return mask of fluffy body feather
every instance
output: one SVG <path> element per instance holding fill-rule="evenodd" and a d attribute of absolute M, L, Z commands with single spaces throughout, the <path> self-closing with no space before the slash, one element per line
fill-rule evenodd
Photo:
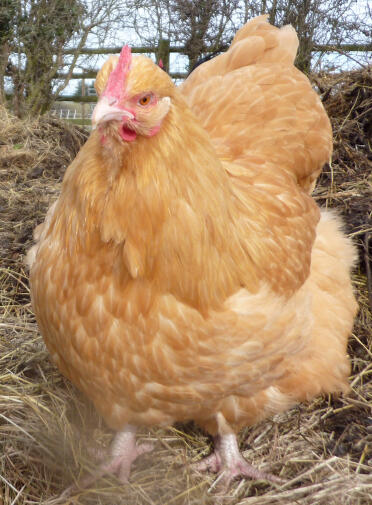
<path fill-rule="evenodd" d="M 126 423 L 141 425 L 168 424 L 191 419 L 214 435 L 218 432 L 218 413 L 235 430 L 320 393 L 346 390 L 349 368 L 346 347 L 356 309 L 349 273 L 354 257 L 353 247 L 341 232 L 339 220 L 329 212 L 320 212 L 310 194 L 320 170 L 331 154 L 331 129 L 326 113 L 306 77 L 293 66 L 298 41 L 292 28 L 275 29 L 260 17 L 241 28 L 228 52 L 198 67 L 178 90 L 162 70 L 142 56 L 133 57 L 125 83 L 128 103 L 143 92 L 155 92 L 158 101 L 151 110 L 127 108 L 138 120 L 128 123 L 136 139 L 126 142 L 118 132 L 118 121 L 110 121 L 95 130 L 66 172 L 60 197 L 48 216 L 36 246 L 30 254 L 32 300 L 39 327 L 55 363 L 93 402 L 110 427 L 120 431 Z M 97 76 L 96 89 L 102 94 L 118 58 L 111 57 Z"/>

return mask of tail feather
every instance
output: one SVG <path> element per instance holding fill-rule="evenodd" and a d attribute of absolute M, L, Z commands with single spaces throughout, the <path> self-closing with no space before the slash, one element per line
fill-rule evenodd
<path fill-rule="evenodd" d="M 332 147 L 332 134 L 329 120 L 319 98 L 313 90 L 309 81 L 293 64 L 299 42 L 294 30 L 290 25 L 279 29 L 267 23 L 265 15 L 252 20 L 239 30 L 227 52 L 197 67 L 183 84 L 181 90 L 193 111 L 209 134 L 221 159 L 247 167 L 251 166 L 252 158 L 270 161 L 269 171 L 276 170 L 295 178 L 297 184 L 310 193 L 323 166 L 330 158 Z"/>

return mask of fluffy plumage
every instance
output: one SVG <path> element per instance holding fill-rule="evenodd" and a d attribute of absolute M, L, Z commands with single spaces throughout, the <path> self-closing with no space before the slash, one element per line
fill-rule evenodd
<path fill-rule="evenodd" d="M 321 169 L 331 154 L 331 129 L 327 115 L 306 77 L 293 66 L 298 40 L 292 27 L 273 28 L 260 16 L 239 30 L 229 51 L 199 66 L 178 90 L 164 71 L 142 55 L 131 58 L 119 96 L 107 93 L 109 74 L 123 63 L 111 56 L 97 76 L 96 87 L 101 96 L 95 115 L 98 125 L 65 174 L 61 195 L 47 217 L 38 242 L 30 254 L 32 300 L 38 324 L 53 359 L 62 372 L 91 399 L 110 427 L 121 431 L 125 425 L 169 424 L 192 419 L 212 434 L 221 434 L 221 418 L 235 431 L 319 393 L 346 390 L 349 365 L 345 347 L 356 309 L 349 273 L 354 257 L 353 247 L 340 230 L 338 218 L 319 209 L 310 194 Z"/>

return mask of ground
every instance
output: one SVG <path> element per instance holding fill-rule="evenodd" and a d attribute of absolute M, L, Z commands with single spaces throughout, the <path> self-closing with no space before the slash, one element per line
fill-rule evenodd
<path fill-rule="evenodd" d="M 90 457 L 87 450 L 93 439 L 98 448 L 108 446 L 112 435 L 92 407 L 56 369 L 50 361 L 31 310 L 27 271 L 23 264 L 24 253 L 32 243 L 32 230 L 44 217 L 47 207 L 57 198 L 63 173 L 86 138 L 84 131 L 47 117 L 32 121 L 20 121 L 0 109 L 0 120 L 5 127 L 0 134 L 0 303 L 2 314 L 0 325 L 0 503 L 7 505 L 21 504 L 184 505 L 199 505 L 216 503 L 210 491 L 214 481 L 214 475 L 198 475 L 189 465 L 211 451 L 211 440 L 193 424 L 140 431 L 140 439 L 155 442 L 155 450 L 136 462 L 130 483 L 121 487 L 114 478 L 103 479 L 92 488 L 70 499 L 58 498 L 63 489 L 89 467 Z M 351 393 L 344 397 L 317 398 L 241 432 L 239 439 L 245 457 L 262 470 L 271 472 L 288 480 L 284 485 L 272 485 L 265 482 L 236 482 L 231 489 L 229 503 L 236 505 L 368 505 L 372 492 L 371 455 L 372 427 L 371 413 L 372 387 L 371 283 L 370 262 L 372 227 L 370 219 L 370 184 L 372 157 L 369 141 L 372 127 L 369 119 L 372 101 L 372 70 L 335 76 L 317 76 L 314 80 L 332 119 L 335 139 L 335 151 L 332 164 L 326 167 L 315 192 L 315 197 L 321 206 L 337 207 L 344 217 L 348 234 L 354 238 L 360 250 L 360 260 L 353 277 L 360 310 L 348 348 L 352 362 Z"/>

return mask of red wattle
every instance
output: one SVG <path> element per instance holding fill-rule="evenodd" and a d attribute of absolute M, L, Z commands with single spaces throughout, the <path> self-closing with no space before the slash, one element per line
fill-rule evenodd
<path fill-rule="evenodd" d="M 154 127 L 150 130 L 149 135 L 151 137 L 157 134 L 160 130 L 160 125 L 158 125 Z"/>

